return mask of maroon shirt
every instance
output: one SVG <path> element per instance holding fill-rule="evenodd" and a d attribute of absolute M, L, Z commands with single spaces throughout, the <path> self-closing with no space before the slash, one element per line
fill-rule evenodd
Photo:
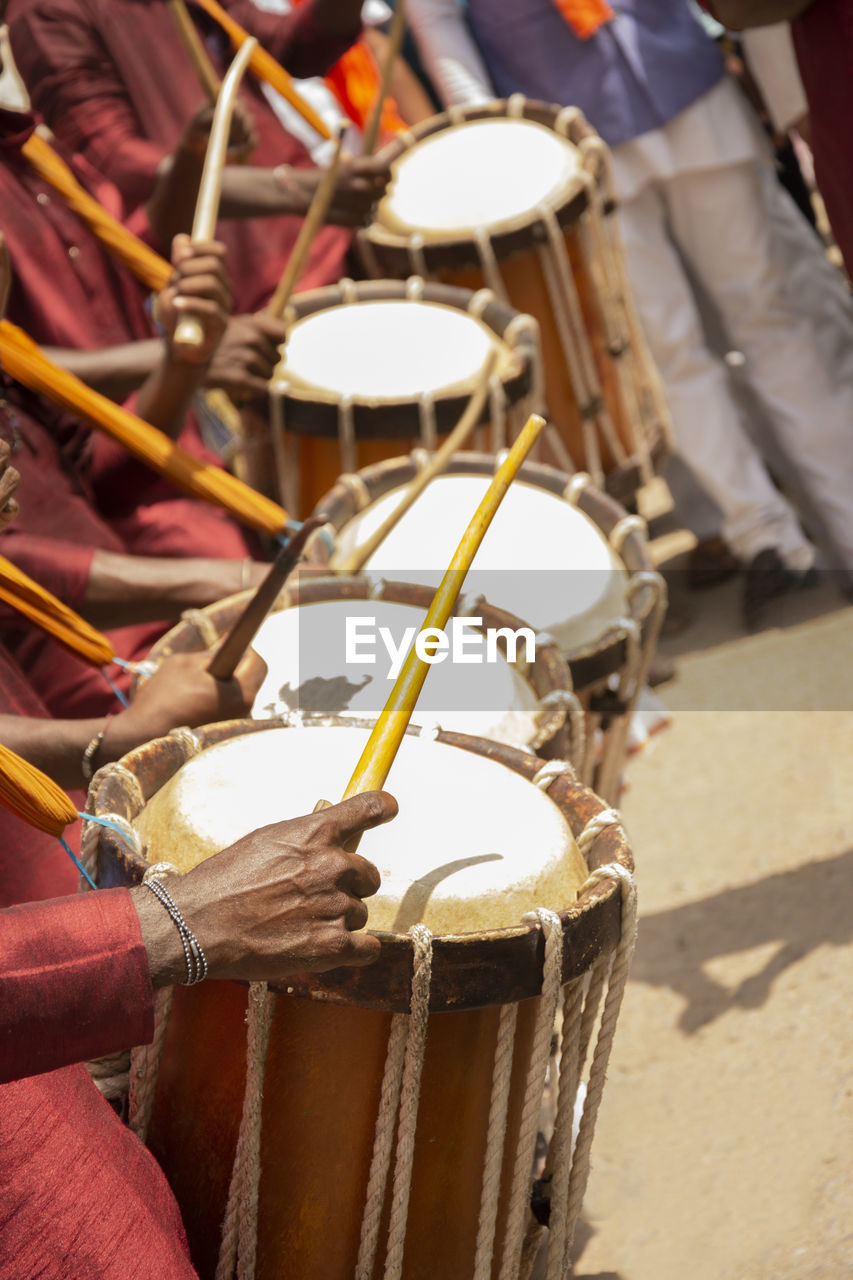
<path fill-rule="evenodd" d="M 204 101 L 203 92 L 163 0 L 12 0 L 8 16 L 14 55 L 35 107 L 71 152 L 81 154 L 121 190 L 125 218 L 149 198 L 158 164 L 176 147 L 184 127 Z M 229 248 L 228 258 L 238 311 L 258 310 L 272 294 L 298 234 L 302 220 L 294 216 L 277 216 L 225 223 L 217 232 Z M 358 36 L 358 27 L 344 37 L 328 35 L 317 26 L 310 1 L 284 17 L 263 12 L 248 0 L 224 0 L 229 13 L 295 76 L 323 75 Z M 283 128 L 250 72 L 239 91 L 252 113 L 260 140 L 251 161 L 255 165 L 310 167 L 313 163 L 306 148 Z M 305 289 L 336 281 L 342 274 L 350 235 L 341 229 L 327 226 L 315 238 L 301 285 Z M 232 56 L 228 39 L 218 26 L 190 2 L 189 8 L 206 42 L 216 69 L 223 74 Z"/>
<path fill-rule="evenodd" d="M 851 108 L 851 86 L 853 82 L 853 8 L 848 0 L 814 0 L 813 4 L 791 26 L 800 70 L 809 105 L 816 175 L 835 239 L 842 253 L 848 273 L 853 277 L 853 112 Z"/>

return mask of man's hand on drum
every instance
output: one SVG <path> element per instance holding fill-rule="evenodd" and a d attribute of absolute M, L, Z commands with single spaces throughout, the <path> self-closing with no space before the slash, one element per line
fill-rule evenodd
<path fill-rule="evenodd" d="M 172 358 L 182 362 L 200 365 L 210 362 L 224 335 L 232 309 L 233 297 L 224 264 L 226 246 L 216 241 L 194 243 L 188 235 L 180 234 L 175 237 L 172 248 L 173 276 L 158 296 L 158 317 L 163 326 Z M 173 342 L 178 321 L 185 315 L 190 315 L 201 324 L 204 340 L 196 347 L 175 349 Z"/>
<path fill-rule="evenodd" d="M 206 386 L 221 388 L 234 398 L 266 395 L 271 376 L 280 360 L 280 348 L 287 336 L 285 322 L 263 313 L 233 317 L 229 322 L 222 340 L 210 363 L 205 380 Z"/>
<path fill-rule="evenodd" d="M 253 651 L 249 649 L 230 680 L 217 680 L 207 672 L 211 653 L 174 654 L 164 660 L 153 675 L 139 686 L 128 708 L 107 722 L 97 764 L 117 759 L 136 746 L 166 734 L 178 725 L 194 726 L 242 717 L 248 714 L 266 673 L 266 663 Z"/>
<path fill-rule="evenodd" d="M 383 195 L 390 179 L 390 166 L 379 157 L 358 157 L 341 163 L 335 190 L 327 215 L 327 222 L 346 227 L 358 227 L 369 224 L 375 205 Z M 323 169 L 299 169 L 287 167 L 286 172 L 277 169 L 278 180 L 285 194 L 291 196 L 291 212 L 305 214 L 324 173 Z"/>
<path fill-rule="evenodd" d="M 321 972 L 343 966 L 365 966 L 375 961 L 381 948 L 378 939 L 363 931 L 368 917 L 363 899 L 377 892 L 381 879 L 373 863 L 343 847 L 355 836 L 396 816 L 397 802 L 386 792 L 368 792 L 310 815 L 274 824 L 253 832 L 183 876 L 170 877 L 163 881 L 206 956 L 209 977 L 259 981 L 279 980 L 298 973 Z M 183 981 L 186 976 L 186 960 L 179 932 L 166 910 L 146 888 L 132 889 L 155 987 Z"/>

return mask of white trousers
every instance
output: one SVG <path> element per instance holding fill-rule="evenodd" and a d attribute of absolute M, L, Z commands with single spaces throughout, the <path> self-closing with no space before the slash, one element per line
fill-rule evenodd
<path fill-rule="evenodd" d="M 789 200 L 784 191 L 771 192 L 759 160 L 700 170 L 653 181 L 621 206 L 620 218 L 630 276 L 647 337 L 664 381 L 680 454 L 722 514 L 722 531 L 735 553 L 747 560 L 766 547 L 775 546 L 792 569 L 807 567 L 813 554 L 792 507 L 773 485 L 759 451 L 741 424 L 724 362 L 708 349 L 696 300 L 680 256 L 688 262 L 718 310 L 734 347 L 746 357 L 745 374 L 761 403 L 776 445 L 798 476 L 803 493 L 820 519 L 829 563 L 853 571 L 853 385 L 823 353 L 815 338 L 820 321 L 786 267 L 788 256 L 767 215 L 767 199 Z M 816 271 L 824 269 L 820 246 L 804 226 L 803 254 L 812 254 Z"/>

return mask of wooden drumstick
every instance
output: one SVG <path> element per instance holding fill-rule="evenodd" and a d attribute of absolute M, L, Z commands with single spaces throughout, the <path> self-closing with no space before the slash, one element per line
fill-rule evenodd
<path fill-rule="evenodd" d="M 379 134 L 384 103 L 389 91 L 394 65 L 400 53 L 405 29 L 405 0 L 396 0 L 396 5 L 388 40 L 388 45 L 382 67 L 377 99 L 373 106 L 364 134 L 363 155 L 368 156 L 372 155 L 375 149 Z"/>
<path fill-rule="evenodd" d="M 343 135 L 342 131 L 337 138 L 335 150 L 329 166 L 318 185 L 299 233 L 297 240 L 278 285 L 266 308 L 267 313 L 276 318 L 283 317 L 287 305 L 302 272 L 315 237 L 324 223 L 335 191 L 342 151 Z"/>
<path fill-rule="evenodd" d="M 434 628 L 443 630 L 453 610 L 469 569 L 495 513 L 524 460 L 545 426 L 545 420 L 537 415 L 531 415 L 495 476 L 472 518 L 439 585 L 421 628 L 421 632 Z M 406 658 L 389 697 L 373 729 L 344 793 L 343 799 L 384 786 L 428 673 L 429 664 L 418 656 L 414 645 Z M 346 846 L 353 851 L 359 842 L 355 839 Z"/>
<path fill-rule="evenodd" d="M 433 479 L 445 470 L 453 455 L 463 447 L 478 422 L 488 394 L 490 381 L 496 367 L 498 354 L 494 348 L 490 353 L 475 391 L 457 425 L 429 462 L 415 477 L 405 492 L 400 502 L 365 542 L 333 567 L 339 572 L 358 572 Z"/>
<path fill-rule="evenodd" d="M 203 89 L 211 105 L 216 105 L 220 90 L 220 80 L 186 7 L 184 0 L 166 0 L 166 6 L 170 12 L 177 29 Z"/>
<path fill-rule="evenodd" d="M 192 240 L 196 242 L 210 239 L 214 236 L 218 216 L 223 170 L 226 158 L 232 117 L 237 90 L 257 42 L 252 39 L 246 41 L 235 57 L 225 77 L 215 108 L 198 195 L 192 230 Z M 202 345 L 204 338 L 203 326 L 195 317 L 184 314 L 177 324 L 173 342 L 177 349 L 194 349 Z"/>
<path fill-rule="evenodd" d="M 287 579 L 299 561 L 308 538 L 312 532 L 323 524 L 323 518 L 315 516 L 305 521 L 299 530 L 292 536 L 287 545 L 279 551 L 267 575 L 258 587 L 233 625 L 207 667 L 208 673 L 218 680 L 227 680 L 232 677 L 243 656 L 253 641 L 258 630 L 273 607 L 278 596 Z"/>

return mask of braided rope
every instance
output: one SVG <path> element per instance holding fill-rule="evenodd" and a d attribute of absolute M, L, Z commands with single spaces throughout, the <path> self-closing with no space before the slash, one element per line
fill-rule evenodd
<path fill-rule="evenodd" d="M 518 1006 L 515 1002 L 501 1006 L 492 1079 L 489 1115 L 475 1259 L 472 1280 L 491 1280 L 492 1265 L 500 1190 L 511 1079 Z"/>
<path fill-rule="evenodd" d="M 165 987 L 156 992 L 154 1004 L 154 1032 L 151 1044 L 132 1048 L 130 1060 L 128 1126 L 142 1142 L 146 1142 L 154 1100 L 160 1065 L 174 997 L 174 987 Z"/>
<path fill-rule="evenodd" d="M 567 1217 L 575 1100 L 578 1089 L 581 1065 L 579 1057 L 584 981 L 579 979 L 565 987 L 563 994 L 563 1022 L 559 1077 L 557 1112 L 548 1157 L 546 1172 L 550 1173 L 550 1229 L 546 1280 L 561 1280 L 565 1238 L 568 1225 Z"/>
<path fill-rule="evenodd" d="M 273 1008 L 272 994 L 265 983 L 251 983 L 249 989 L 247 1012 L 247 1056 L 245 1090 L 237 1144 L 223 1223 L 219 1257 L 215 1274 L 216 1280 L 232 1280 L 236 1259 L 238 1280 L 253 1280 L 257 1247 L 257 1215 L 260 1172 L 260 1151 L 263 1087 Z"/>
<path fill-rule="evenodd" d="M 192 608 L 183 611 L 181 615 L 181 621 L 194 626 L 204 647 L 208 649 L 218 643 L 220 637 L 210 617 L 203 609 Z"/>
<path fill-rule="evenodd" d="M 581 853 L 586 857 L 593 843 L 602 832 L 610 827 L 621 825 L 622 819 L 620 814 L 616 809 L 606 808 L 590 818 L 577 838 L 577 844 Z M 588 882 L 584 889 L 590 887 Z"/>
<path fill-rule="evenodd" d="M 401 1280 L 414 1154 L 420 1087 L 428 1026 L 432 955 L 432 932 L 422 924 L 416 924 L 409 931 L 414 947 L 414 967 L 410 1015 L 402 1083 L 395 1169 L 384 1280 Z"/>
<path fill-rule="evenodd" d="M 559 915 L 541 908 L 524 918 L 538 920 L 545 940 L 542 993 L 539 999 L 533 1043 L 528 1070 L 507 1215 L 500 1280 L 512 1280 L 518 1273 L 528 1211 L 529 1175 L 533 1160 L 541 1101 L 560 986 L 562 965 L 562 928 Z"/>

